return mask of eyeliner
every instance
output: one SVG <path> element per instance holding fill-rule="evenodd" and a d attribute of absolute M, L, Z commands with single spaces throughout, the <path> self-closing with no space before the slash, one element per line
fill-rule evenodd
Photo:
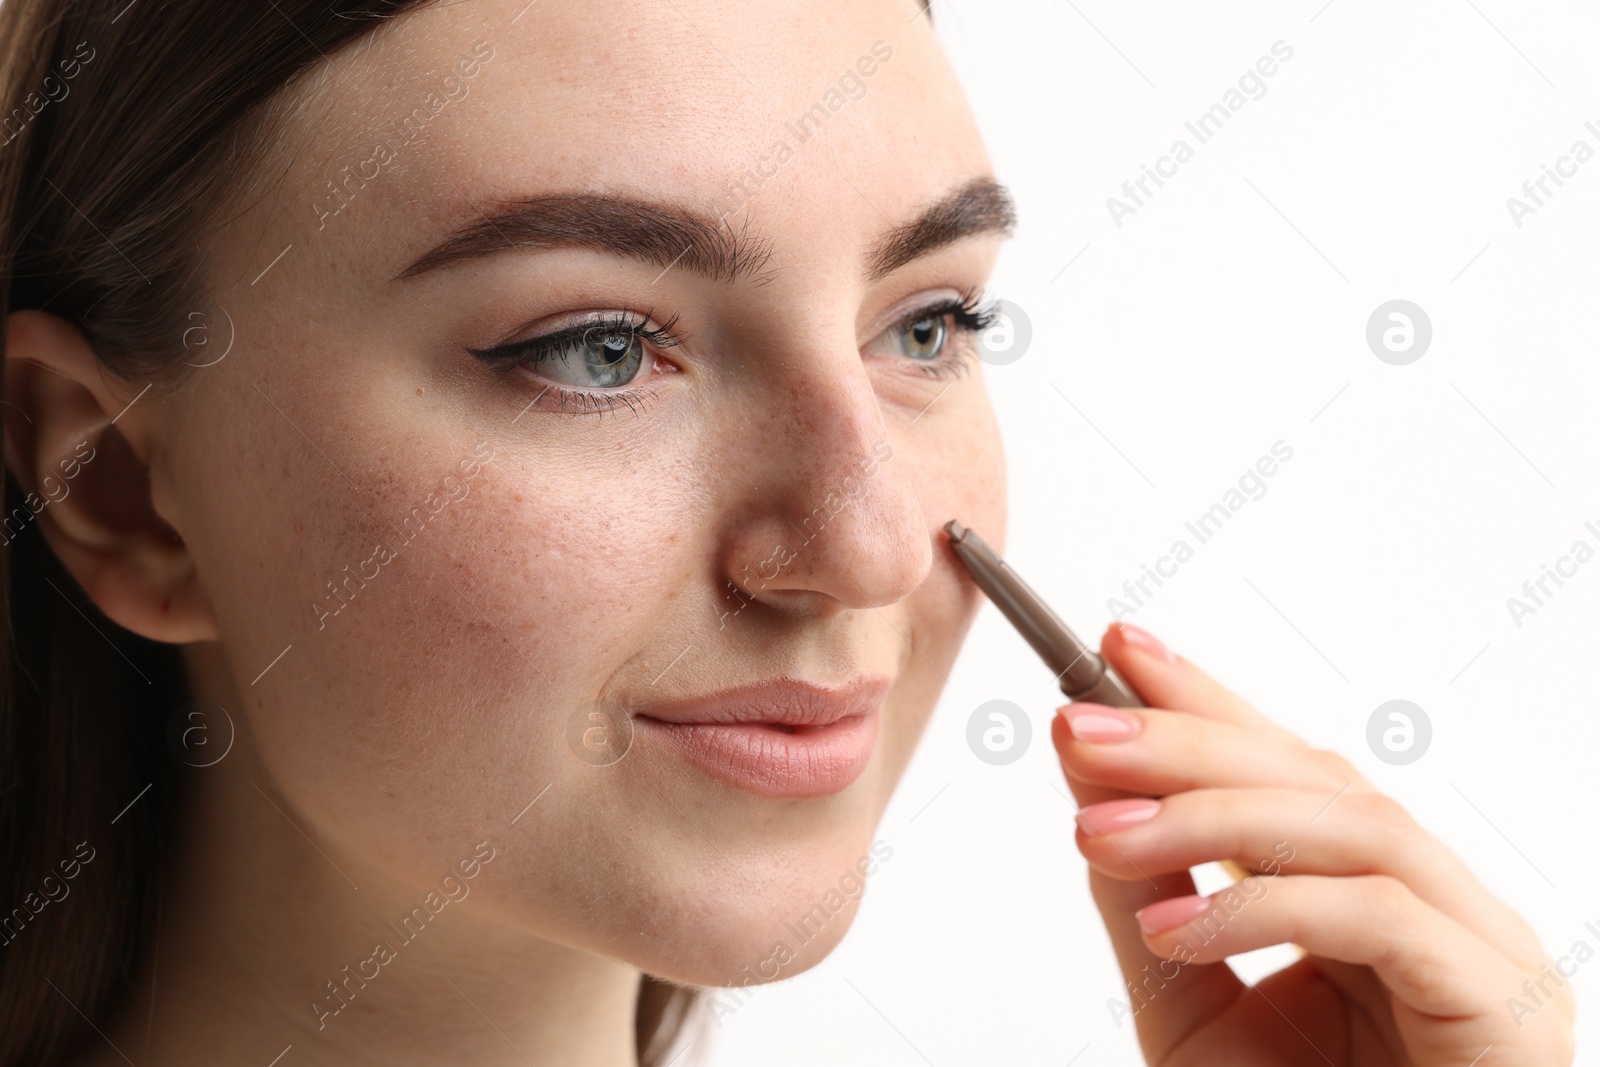
<path fill-rule="evenodd" d="M 943 526 L 952 546 L 979 587 L 1055 673 L 1060 689 L 1069 701 L 1086 701 L 1116 707 L 1144 707 L 1146 702 L 1100 656 L 1077 637 L 1036 592 L 973 530 L 952 519 Z M 1230 876 L 1238 879 L 1257 872 L 1228 859 L 1217 861 Z"/>
<path fill-rule="evenodd" d="M 980 588 L 1055 673 L 1061 691 L 1071 701 L 1087 701 L 1115 707 L 1139 707 L 1145 705 L 1132 688 L 1068 628 L 1037 593 L 973 530 L 952 519 L 944 527 L 952 546 Z"/>

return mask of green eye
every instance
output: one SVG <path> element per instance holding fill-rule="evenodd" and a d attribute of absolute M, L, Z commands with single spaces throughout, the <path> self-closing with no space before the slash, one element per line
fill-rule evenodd
<path fill-rule="evenodd" d="M 954 343 L 966 335 L 976 336 L 993 324 L 993 307 L 979 307 L 976 296 L 969 295 L 960 300 L 948 299 L 916 311 L 872 340 L 863 350 L 863 354 L 899 356 L 924 365 L 918 369 L 931 373 L 944 364 L 961 365 L 963 357 L 961 350 L 969 346 Z"/>
<path fill-rule="evenodd" d="M 868 345 L 867 351 L 873 354 L 902 356 L 919 362 L 934 362 L 940 358 L 947 346 L 951 331 L 950 315 L 921 313 L 914 318 L 906 320 L 886 331 Z"/>
<path fill-rule="evenodd" d="M 482 361 L 507 367 L 521 366 L 536 370 L 539 375 L 556 384 L 576 387 L 582 390 L 606 390 L 626 386 L 652 370 L 655 364 L 649 348 L 667 348 L 679 343 L 671 322 L 656 328 L 647 328 L 648 316 L 636 319 L 620 313 L 599 320 L 575 325 L 539 337 L 487 349 L 468 349 Z"/>
<path fill-rule="evenodd" d="M 587 319 L 542 335 L 488 348 L 466 348 L 467 352 L 481 362 L 498 370 L 502 378 L 518 370 L 526 372 L 519 376 L 526 388 L 539 390 L 523 412 L 551 396 L 553 409 L 566 412 L 600 414 L 623 405 L 635 413 L 654 396 L 655 380 L 674 371 L 672 363 L 659 352 L 680 344 L 676 315 L 652 328 L 653 308 L 640 314 L 618 311 Z"/>
<path fill-rule="evenodd" d="M 644 362 L 644 346 L 637 332 L 631 329 L 621 330 L 608 326 L 595 326 L 585 331 L 581 339 L 571 341 L 547 351 L 540 363 L 540 372 L 562 383 L 584 387 L 615 387 L 628 384 L 636 375 Z"/>
<path fill-rule="evenodd" d="M 926 360 L 937 359 L 948 339 L 948 328 L 944 316 L 921 318 L 900 327 L 902 349 L 907 356 L 916 359 Z"/>

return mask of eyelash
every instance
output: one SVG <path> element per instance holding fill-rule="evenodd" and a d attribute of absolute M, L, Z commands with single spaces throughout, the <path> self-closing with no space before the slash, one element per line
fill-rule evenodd
<path fill-rule="evenodd" d="M 994 324 L 998 318 L 998 301 L 982 302 L 978 290 L 966 290 L 959 299 L 948 299 L 912 312 L 889 327 L 897 331 L 919 320 L 951 315 L 957 335 L 948 341 L 944 352 L 938 360 L 927 362 L 915 362 L 917 371 L 933 379 L 957 377 L 969 371 L 971 350 L 962 340 L 973 338 Z"/>
<path fill-rule="evenodd" d="M 682 338 L 675 330 L 676 314 L 659 328 L 643 329 L 652 316 L 648 310 L 641 318 L 615 313 L 585 320 L 543 336 L 484 349 L 467 349 L 474 357 L 499 369 L 498 380 L 523 366 L 532 366 L 555 357 L 573 342 L 581 342 L 589 331 L 598 328 L 617 335 L 631 333 L 656 349 L 672 348 L 682 343 Z M 910 312 L 888 328 L 899 331 L 918 321 L 950 315 L 957 335 L 946 342 L 944 353 L 935 361 L 915 361 L 917 371 L 931 378 L 957 377 L 970 369 L 969 347 L 960 343 L 962 337 L 978 335 L 996 321 L 998 302 L 981 303 L 979 291 L 968 290 L 958 299 L 947 299 Z M 641 388 L 594 391 L 570 389 L 549 381 L 529 406 L 537 405 L 546 394 L 553 393 L 562 410 L 574 414 L 602 414 L 624 404 L 635 413 L 650 399 L 650 390 Z"/>
<path fill-rule="evenodd" d="M 498 378 L 502 379 L 520 366 L 531 366 L 558 357 L 559 353 L 575 342 L 582 342 L 589 331 L 599 328 L 610 334 L 631 333 L 658 350 L 673 347 L 682 341 L 674 329 L 678 316 L 674 316 L 660 327 L 643 329 L 654 311 L 648 311 L 639 319 L 622 313 L 612 313 L 581 321 L 546 335 L 486 349 L 467 349 L 475 357 L 500 369 Z M 649 390 L 640 388 L 594 391 L 571 389 L 549 381 L 529 406 L 536 405 L 547 394 L 553 393 L 561 411 L 576 414 L 602 414 L 624 404 L 637 414 L 636 402 L 642 406 L 649 398 Z"/>

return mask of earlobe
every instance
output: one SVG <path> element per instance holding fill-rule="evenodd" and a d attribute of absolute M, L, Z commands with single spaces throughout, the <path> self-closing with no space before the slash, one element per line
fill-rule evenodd
<path fill-rule="evenodd" d="M 104 615 L 128 630 L 154 640 L 178 644 L 219 638 L 218 624 L 183 538 L 155 509 L 150 493 L 149 458 L 160 451 L 140 435 L 155 422 L 137 410 L 130 403 L 143 386 L 120 382 L 106 372 L 79 328 L 58 316 L 27 309 L 8 315 L 5 333 L 5 405 L 2 409 L 6 468 L 16 480 L 25 501 L 0 519 L 0 544 L 7 544 L 32 525 Z"/>

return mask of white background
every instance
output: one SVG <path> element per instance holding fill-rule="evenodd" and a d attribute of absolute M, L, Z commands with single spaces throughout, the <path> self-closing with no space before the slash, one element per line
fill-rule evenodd
<path fill-rule="evenodd" d="M 1035 333 L 1023 359 L 987 368 L 1010 460 L 1010 560 L 1087 639 L 1099 638 L 1112 597 L 1281 438 L 1295 455 L 1133 618 L 1315 745 L 1339 750 L 1462 856 L 1488 887 L 1528 917 L 1557 956 L 1599 924 L 1593 797 L 1600 747 L 1591 683 L 1600 561 L 1593 560 L 1518 628 L 1505 601 L 1572 546 L 1600 516 L 1594 328 L 1595 240 L 1600 231 L 1600 158 L 1588 163 L 1518 229 L 1505 201 L 1557 160 L 1600 114 L 1599 17 L 1589 5 L 1472 0 L 1120 5 L 1103 0 L 940 0 L 937 25 L 971 97 L 1001 178 L 1017 195 L 1021 227 L 1003 255 L 992 292 L 1025 308 Z M 709 1063 L 720 1065 L 1141 1064 L 1132 1023 L 1114 1024 L 1106 1002 L 1124 989 L 1088 889 L 1047 727 L 1060 697 L 1034 655 L 987 604 L 878 836 L 893 844 L 842 947 L 814 971 L 758 990 L 713 1033 Z M 989 767 L 966 748 L 965 721 L 981 702 L 1010 699 L 1033 714 L 1034 744 L 1017 764 Z M 1372 710 L 1393 697 L 1417 702 L 1433 722 L 1432 746 L 1414 764 L 1391 767 L 1369 752 L 1364 731 Z M 1419 303 L 1434 324 L 1430 350 L 1407 367 L 1380 363 L 1364 341 L 1369 314 L 1395 297 Z M 1294 56 L 1203 146 L 1184 130 L 1281 38 Z M 1184 136 L 1196 155 L 1119 229 L 1105 202 Z M 1593 1029 L 1600 958 L 1578 971 L 1580 1063 L 1600 1063 Z M 1234 961 L 1249 977 L 1282 960 L 1268 952 Z"/>

